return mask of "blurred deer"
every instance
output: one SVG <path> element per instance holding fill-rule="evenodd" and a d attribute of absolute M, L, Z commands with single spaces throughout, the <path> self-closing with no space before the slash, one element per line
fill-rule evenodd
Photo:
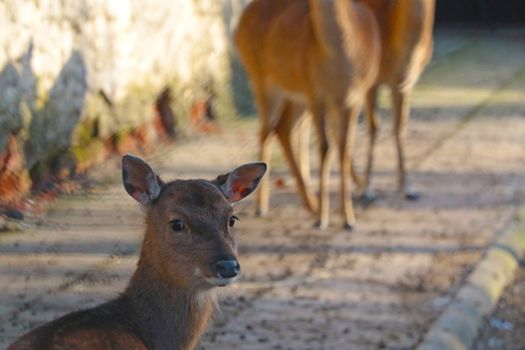
<path fill-rule="evenodd" d="M 241 17 L 235 35 L 235 41 L 241 59 L 251 80 L 260 118 L 260 157 L 262 161 L 269 163 L 271 152 L 271 135 L 277 134 L 302 197 L 308 207 L 318 213 L 317 225 L 321 228 L 327 227 L 329 219 L 329 185 L 330 167 L 334 144 L 338 150 L 341 173 L 340 196 L 343 221 L 346 228 L 351 228 L 355 221 L 355 217 L 349 191 L 349 176 L 351 169 L 351 158 L 346 156 L 351 150 L 357 119 L 366 95 L 376 78 L 380 56 L 380 43 L 378 26 L 374 17 L 366 6 L 355 1 L 343 0 L 254 0 L 247 7 Z M 312 115 L 318 141 L 320 160 L 320 179 L 318 204 L 309 192 L 291 146 L 291 131 L 303 112 L 304 105 Z M 268 179 L 264 179 L 261 184 L 258 200 L 259 213 L 264 214 L 268 211 L 269 187 Z"/>
<path fill-rule="evenodd" d="M 379 125 L 379 119 L 376 113 L 376 104 L 378 88 L 382 85 L 386 85 L 390 89 L 392 102 L 391 106 L 393 122 L 393 132 L 397 148 L 398 168 L 398 187 L 408 200 L 416 200 L 419 194 L 412 189 L 406 169 L 405 160 L 405 133 L 409 115 L 409 97 L 421 74 L 432 56 L 433 43 L 432 32 L 434 20 L 435 0 L 359 0 L 370 8 L 376 17 L 379 24 L 382 45 L 380 69 L 375 82 L 368 93 L 366 101 L 366 117 L 369 135 L 369 147 L 365 172 L 363 199 L 368 202 L 374 198 L 370 187 L 373 159 L 373 153 Z"/>
<path fill-rule="evenodd" d="M 212 181 L 200 180 L 181 180 L 165 183 L 155 174 L 150 166 L 139 158 L 127 155 L 122 158 L 123 182 L 127 192 L 146 209 L 146 231 L 137 268 L 126 290 L 117 298 L 97 307 L 69 314 L 33 330 L 11 345 L 7 350 L 57 350 L 62 349 L 91 350 L 114 350 L 118 349 L 155 350 L 194 349 L 209 321 L 216 304 L 213 288 L 233 283 L 240 273 L 233 227 L 237 219 L 233 212 L 232 204 L 240 200 L 255 190 L 266 169 L 266 165 L 262 163 L 246 164 Z"/>

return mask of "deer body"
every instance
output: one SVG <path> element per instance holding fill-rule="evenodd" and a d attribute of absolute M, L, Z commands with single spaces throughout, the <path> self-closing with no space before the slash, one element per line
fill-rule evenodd
<path fill-rule="evenodd" d="M 367 92 L 375 80 L 379 63 L 379 37 L 377 23 L 367 8 L 357 2 L 345 0 L 286 0 L 282 1 L 256 0 L 247 6 L 241 18 L 236 32 L 235 39 L 239 54 L 251 80 L 260 116 L 260 138 L 261 160 L 268 162 L 270 155 L 270 138 L 274 133 L 278 136 L 304 201 L 312 211 L 318 211 L 318 225 L 323 228 L 328 225 L 328 182 L 333 145 L 338 149 L 341 171 L 341 189 L 342 215 L 345 226 L 351 227 L 355 219 L 346 178 L 350 171 L 350 159 L 344 155 L 350 151 L 357 117 Z M 293 152 L 290 139 L 291 131 L 303 112 L 301 107 L 305 107 L 311 112 L 319 143 L 320 167 L 320 184 L 318 205 L 306 187 L 303 175 Z M 258 202 L 260 212 L 265 213 L 268 208 L 268 180 L 262 180 Z"/>
<path fill-rule="evenodd" d="M 365 178 L 365 197 L 371 197 L 372 195 L 369 187 L 373 161 L 373 150 L 379 125 L 379 121 L 376 111 L 377 90 L 380 86 L 385 85 L 390 89 L 392 98 L 393 131 L 398 155 L 398 183 L 399 189 L 409 199 L 417 199 L 417 194 L 411 188 L 406 172 L 404 147 L 406 126 L 409 118 L 409 97 L 412 90 L 431 57 L 433 45 L 432 32 L 434 20 L 435 0 L 359 0 L 369 7 L 376 17 L 380 28 L 382 47 L 380 68 L 376 81 L 367 96 L 366 111 L 370 140 Z"/>
<path fill-rule="evenodd" d="M 381 36 L 382 47 L 380 68 L 376 83 L 385 84 L 403 89 L 412 89 L 432 56 L 433 40 L 432 35 L 435 7 L 435 0 L 399 0 L 395 1 L 383 0 L 358 0 L 368 6 L 378 20 Z"/>
<path fill-rule="evenodd" d="M 171 292 L 169 299 L 153 299 L 165 296 L 156 291 L 148 295 L 139 297 L 126 295 L 96 308 L 73 313 L 34 330 L 12 345 L 8 350 L 39 349 L 45 350 L 72 349 L 92 350 L 101 349 L 145 349 L 193 349 L 200 338 L 213 311 L 214 306 L 213 295 L 203 295 L 204 300 L 197 300 L 193 297 L 181 295 Z M 148 329 L 155 330 L 148 333 Z"/>
<path fill-rule="evenodd" d="M 237 276 L 240 268 L 236 256 L 236 246 L 232 227 L 236 221 L 231 204 L 243 198 L 255 189 L 266 168 L 262 163 L 247 164 L 213 181 L 199 180 L 178 180 L 164 184 L 145 162 L 132 156 L 125 156 L 123 160 L 123 181 L 128 193 L 147 208 L 146 231 L 137 268 L 127 288 L 118 298 L 94 308 L 69 314 L 33 330 L 11 345 L 7 350 L 59 350 L 63 349 L 94 350 L 185 350 L 194 349 L 214 311 L 216 302 L 213 289 L 233 282 Z"/>

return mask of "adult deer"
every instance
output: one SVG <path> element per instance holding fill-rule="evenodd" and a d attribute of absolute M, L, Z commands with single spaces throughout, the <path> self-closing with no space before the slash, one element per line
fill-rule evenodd
<path fill-rule="evenodd" d="M 405 160 L 405 135 L 406 127 L 409 117 L 409 96 L 432 55 L 433 43 L 432 32 L 434 20 L 435 0 L 359 0 L 370 8 L 378 20 L 382 44 L 380 69 L 375 82 L 367 95 L 366 108 L 366 117 L 369 135 L 369 146 L 365 174 L 363 199 L 368 202 L 374 198 L 370 185 L 373 160 L 373 152 L 379 125 L 379 119 L 376 112 L 376 104 L 378 88 L 382 85 L 387 85 L 391 93 L 391 110 L 393 122 L 393 132 L 397 148 L 398 168 L 398 187 L 408 200 L 416 200 L 419 194 L 412 189 L 406 169 Z"/>
<path fill-rule="evenodd" d="M 240 272 L 233 229 L 237 217 L 233 213 L 232 203 L 237 202 L 255 190 L 266 169 L 265 163 L 246 164 L 212 181 L 200 180 L 181 180 L 165 183 L 156 175 L 148 164 L 138 158 L 127 155 L 122 159 L 124 187 L 131 196 L 146 208 L 146 231 L 137 268 L 125 292 L 117 298 L 94 308 L 69 314 L 33 330 L 11 345 L 7 350 L 57 350 L 62 349 L 95 350 L 153 349 L 157 350 L 194 349 L 208 322 L 215 307 L 213 288 L 233 283 Z"/>
<path fill-rule="evenodd" d="M 350 157 L 346 156 L 351 150 L 357 119 L 366 95 L 376 78 L 380 56 L 380 46 L 378 26 L 374 17 L 366 6 L 355 1 L 343 0 L 254 0 L 247 7 L 241 17 L 235 35 L 235 41 L 241 59 L 251 80 L 260 118 L 260 156 L 262 161 L 268 163 L 270 159 L 270 141 L 273 134 L 278 136 L 304 201 L 311 210 L 318 213 L 317 225 L 321 228 L 327 227 L 329 218 L 329 194 L 328 190 L 333 144 L 338 148 L 341 177 L 340 191 L 343 222 L 346 228 L 351 228 L 355 220 L 349 189 Z M 306 106 L 311 113 L 318 138 L 320 161 L 320 180 L 318 205 L 308 191 L 292 150 L 290 139 L 291 130 L 302 113 L 300 106 Z M 263 214 L 268 211 L 269 189 L 268 178 L 261 183 L 258 201 L 259 210 Z"/>

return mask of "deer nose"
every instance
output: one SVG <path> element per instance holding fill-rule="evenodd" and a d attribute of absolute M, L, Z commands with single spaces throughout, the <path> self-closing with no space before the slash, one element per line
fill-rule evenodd
<path fill-rule="evenodd" d="M 231 278 L 235 277 L 239 274 L 240 270 L 240 266 L 237 260 L 233 259 L 231 260 L 221 260 L 216 263 L 216 272 L 218 277 L 221 278 Z"/>

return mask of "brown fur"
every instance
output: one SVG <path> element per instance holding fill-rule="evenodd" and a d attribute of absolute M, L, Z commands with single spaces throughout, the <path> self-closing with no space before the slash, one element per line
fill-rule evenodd
<path fill-rule="evenodd" d="M 341 172 L 341 209 L 345 226 L 351 227 L 355 219 L 346 175 L 350 172 L 350 160 L 346 155 L 351 149 L 356 121 L 366 94 L 376 78 L 379 62 L 379 36 L 377 24 L 369 10 L 361 4 L 346 0 L 256 0 L 248 5 L 240 20 L 235 37 L 235 41 L 242 61 L 251 79 L 261 122 L 260 139 L 261 159 L 268 163 L 270 156 L 270 135 L 277 133 L 298 184 L 300 193 L 310 209 L 318 212 L 318 225 L 322 228 L 327 227 L 329 218 L 328 187 L 333 140 L 338 149 Z M 319 142 L 319 151 L 321 162 L 320 189 L 318 207 L 308 190 L 292 150 L 290 138 L 291 130 L 301 114 L 301 105 L 306 106 L 312 115 Z M 261 184 L 258 203 L 260 212 L 264 214 L 268 209 L 268 180 Z"/>
<path fill-rule="evenodd" d="M 129 193 L 135 198 L 144 198 L 137 194 L 145 188 L 150 199 L 147 203 L 146 231 L 137 268 L 126 290 L 116 299 L 95 308 L 72 313 L 33 330 L 11 345 L 7 350 L 59 350 L 63 349 L 100 350 L 193 349 L 203 333 L 215 307 L 214 286 L 206 279 L 217 277 L 213 267 L 219 257 L 226 256 L 236 257 L 237 253 L 233 230 L 229 224 L 233 210 L 231 202 L 239 200 L 254 189 L 265 169 L 262 164 L 248 165 L 248 170 L 255 169 L 254 174 L 241 172 L 239 176 L 244 182 L 234 181 L 244 194 L 229 201 L 232 193 L 224 189 L 224 185 L 230 174 L 224 175 L 212 182 L 204 180 L 178 180 L 165 184 L 151 172 L 151 168 L 136 158 L 127 156 L 130 170 L 124 169 L 124 182 Z M 175 219 L 181 219 L 187 227 L 184 231 L 176 232 L 169 222 Z M 160 193 L 155 193 L 156 184 L 160 189 Z"/>
<path fill-rule="evenodd" d="M 398 182 L 399 190 L 405 193 L 408 198 L 414 199 L 416 195 L 411 188 L 409 180 L 406 173 L 404 149 L 406 124 L 409 118 L 409 95 L 424 69 L 430 60 L 433 46 L 432 31 L 434 20 L 435 0 L 359 0 L 370 8 L 378 20 L 381 34 L 382 45 L 380 70 L 376 81 L 367 96 L 366 111 L 370 140 L 365 179 L 365 193 L 369 193 L 369 187 L 373 161 L 373 153 L 379 122 L 376 112 L 377 89 L 382 85 L 387 85 L 391 92 L 392 100 L 393 131 L 398 153 Z"/>

